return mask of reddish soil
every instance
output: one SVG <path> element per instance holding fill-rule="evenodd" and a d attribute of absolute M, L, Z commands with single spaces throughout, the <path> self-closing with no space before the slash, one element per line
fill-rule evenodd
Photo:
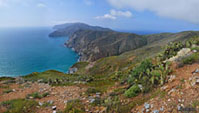
<path fill-rule="evenodd" d="M 61 87 L 61 86 L 52 87 L 47 84 L 35 83 L 25 83 L 20 85 L 15 83 L 13 84 L 9 84 L 9 88 L 0 88 L 0 102 L 6 101 L 8 100 L 17 99 L 22 98 L 20 99 L 26 98 L 27 95 L 36 92 L 40 92 L 38 93 L 42 94 L 46 92 L 49 92 L 50 94 L 49 96 L 39 99 L 35 99 L 36 101 L 44 103 L 45 102 L 49 101 L 53 101 L 53 105 L 56 106 L 57 106 L 57 110 L 64 110 L 65 105 L 64 101 L 76 99 L 80 98 L 80 94 L 86 90 L 85 88 L 81 88 L 77 86 L 65 86 Z M 52 111 L 51 107 L 43 107 L 40 109 L 38 109 L 37 113 L 47 113 L 52 112 Z M 14 91 L 9 93 L 4 93 L 2 92 L 9 89 L 14 89 Z M 6 111 L 5 110 L 5 108 L 1 107 L 0 108 L 0 112 Z M 7 85 L 1 84 L 0 85 L 1 86 L 5 86 Z"/>
<path fill-rule="evenodd" d="M 161 86 L 161 90 L 166 92 L 166 96 L 162 98 L 158 96 L 158 97 L 152 99 L 145 103 L 147 103 L 151 105 L 149 113 L 150 112 L 151 112 L 158 109 L 159 113 L 169 113 L 167 112 L 175 113 L 179 112 L 178 110 L 178 106 L 180 106 L 183 108 L 190 108 L 190 106 L 192 106 L 193 101 L 199 100 L 199 85 L 196 84 L 192 86 L 191 84 L 192 82 L 191 78 L 195 77 L 199 77 L 199 73 L 195 74 L 192 74 L 192 72 L 199 68 L 199 64 L 195 64 L 191 65 L 187 65 L 181 68 L 176 68 L 172 75 L 176 75 L 176 77 L 171 81 L 170 81 L 162 87 Z M 144 105 L 140 105 L 142 106 L 138 106 L 135 108 L 131 111 L 137 113 L 138 111 L 141 112 L 143 111 Z M 198 110 L 197 112 L 199 112 Z M 161 109 L 162 108 L 164 109 Z"/>

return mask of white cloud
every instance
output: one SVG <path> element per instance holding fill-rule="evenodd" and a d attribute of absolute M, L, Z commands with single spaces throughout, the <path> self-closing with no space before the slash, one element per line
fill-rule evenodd
<path fill-rule="evenodd" d="M 46 4 L 42 3 L 38 3 L 37 6 L 37 7 L 42 8 L 46 8 L 47 7 Z"/>
<path fill-rule="evenodd" d="M 120 11 L 112 10 L 111 9 L 110 14 L 114 16 L 118 16 L 131 17 L 132 15 L 133 14 L 129 11 Z"/>
<path fill-rule="evenodd" d="M 199 0 L 108 0 L 111 5 L 118 8 L 132 8 L 138 11 L 141 11 L 148 10 L 155 13 L 156 14 L 160 16 L 168 17 L 170 18 L 179 19 L 199 24 Z"/>
<path fill-rule="evenodd" d="M 111 12 L 108 14 L 106 14 L 102 16 L 97 16 L 96 19 L 109 19 L 114 20 L 118 18 L 116 17 L 128 17 L 128 18 L 132 16 L 132 13 L 129 11 L 121 11 L 117 10 L 119 11 L 113 9 L 109 11 Z"/>
<path fill-rule="evenodd" d="M 115 16 L 108 14 L 103 15 L 105 16 L 97 16 L 96 19 L 110 19 L 115 20 L 117 18 Z"/>

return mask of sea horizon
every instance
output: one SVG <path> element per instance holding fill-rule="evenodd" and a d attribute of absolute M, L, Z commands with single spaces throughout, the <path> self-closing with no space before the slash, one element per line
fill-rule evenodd
<path fill-rule="evenodd" d="M 22 76 L 30 74 L 34 72 L 41 72 L 49 70 L 55 70 L 66 73 L 71 66 L 78 61 L 78 54 L 73 51 L 69 48 L 65 47 L 64 44 L 67 40 L 69 38 L 65 37 L 55 38 L 48 37 L 49 33 L 50 33 L 54 30 L 50 27 L 22 27 L 18 28 L 15 27 L 11 28 L 0 28 L 0 40 L 1 38 L 0 47 L 0 77 L 4 76 L 5 77 L 13 77 Z"/>

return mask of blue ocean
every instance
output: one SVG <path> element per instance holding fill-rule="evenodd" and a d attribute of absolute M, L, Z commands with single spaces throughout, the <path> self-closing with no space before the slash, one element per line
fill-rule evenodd
<path fill-rule="evenodd" d="M 67 72 L 70 66 L 72 66 L 76 61 L 77 63 L 78 56 L 75 52 L 70 49 L 65 47 L 64 44 L 68 38 L 67 37 L 53 38 L 48 37 L 48 34 L 54 31 L 50 28 L 0 28 L 0 76 L 13 76 L 11 77 L 25 75 L 29 74 L 33 72 L 42 72 L 48 70 L 52 70 L 50 69 L 57 70 L 63 72 Z"/>

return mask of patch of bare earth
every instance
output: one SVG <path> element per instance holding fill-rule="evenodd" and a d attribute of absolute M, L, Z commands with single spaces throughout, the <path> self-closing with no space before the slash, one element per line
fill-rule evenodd
<path fill-rule="evenodd" d="M 56 106 L 57 110 L 64 110 L 65 106 L 65 104 L 68 100 L 79 99 L 81 95 L 81 93 L 85 91 L 87 89 L 76 86 L 53 86 L 53 87 L 47 84 L 39 83 L 35 83 L 27 82 L 29 83 L 20 84 L 20 85 L 15 83 L 11 84 L 9 84 L 9 89 L 12 89 L 13 91 L 14 92 L 7 93 L 3 93 L 4 90 L 8 90 L 4 88 L 0 88 L 0 102 L 22 98 L 20 99 L 26 98 L 27 95 L 35 92 L 39 92 L 41 94 L 48 92 L 50 94 L 46 97 L 44 97 L 40 99 L 34 99 L 37 101 L 41 103 L 43 103 L 51 101 L 53 104 L 53 106 Z M 37 113 L 47 113 L 52 112 L 52 108 L 50 107 L 40 107 L 42 106 L 38 107 Z M 1 107 L 0 109 L 0 113 L 1 112 L 5 111 L 5 108 Z M 4 84 L 0 84 L 1 86 Z"/>

